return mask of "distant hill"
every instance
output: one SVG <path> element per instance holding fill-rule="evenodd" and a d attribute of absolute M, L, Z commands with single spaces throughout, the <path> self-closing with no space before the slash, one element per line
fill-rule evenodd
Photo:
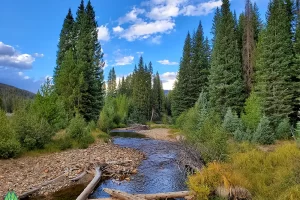
<path fill-rule="evenodd" d="M 24 90 L 8 85 L 0 83 L 0 108 L 1 108 L 7 112 L 10 113 L 12 112 L 16 103 L 21 100 L 28 99 L 33 99 L 35 95 L 34 93 Z"/>

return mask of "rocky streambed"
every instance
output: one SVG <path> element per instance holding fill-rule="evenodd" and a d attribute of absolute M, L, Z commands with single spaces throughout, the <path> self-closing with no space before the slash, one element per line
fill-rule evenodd
<path fill-rule="evenodd" d="M 35 195 L 47 196 L 64 188 L 68 188 L 72 187 L 72 191 L 68 192 L 74 192 L 78 188 L 79 192 L 93 177 L 92 170 L 95 164 L 99 163 L 114 162 L 121 162 L 127 160 L 132 160 L 126 166 L 113 166 L 115 171 L 135 171 L 136 169 L 144 158 L 144 156 L 140 151 L 129 148 L 124 148 L 113 144 L 97 143 L 92 145 L 87 149 L 75 149 L 57 153 L 35 157 L 24 157 L 16 159 L 4 160 L 0 160 L 0 199 L 6 194 L 8 190 L 14 190 L 19 195 L 32 189 L 50 180 L 52 180 L 63 174 L 65 174 L 60 181 L 53 183 L 41 188 Z M 69 179 L 75 177 L 87 169 L 91 171 L 91 173 L 83 179 L 78 182 L 74 183 Z M 115 169 L 119 167 L 121 169 Z M 79 185 L 74 187 L 73 185 Z"/>

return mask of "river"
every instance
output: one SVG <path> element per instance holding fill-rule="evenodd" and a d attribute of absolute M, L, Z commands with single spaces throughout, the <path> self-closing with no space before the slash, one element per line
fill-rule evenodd
<path fill-rule="evenodd" d="M 111 179 L 101 182 L 98 188 L 95 189 L 94 193 L 90 195 L 90 198 L 105 198 L 110 196 L 102 190 L 105 188 L 115 189 L 134 194 L 147 194 L 167 192 L 173 192 L 187 190 L 185 173 L 180 169 L 176 161 L 177 155 L 179 151 L 176 144 L 168 141 L 156 140 L 144 137 L 143 135 L 128 131 L 129 132 L 112 132 L 111 135 L 113 138 L 113 143 L 121 147 L 137 149 L 145 154 L 146 158 L 141 164 L 138 169 L 138 173 L 130 177 L 130 181 L 116 181 Z M 53 194 L 49 199 L 54 200 L 74 200 L 83 190 L 86 185 L 76 185 L 78 186 L 71 187 Z M 38 199 L 37 197 L 32 199 Z"/>

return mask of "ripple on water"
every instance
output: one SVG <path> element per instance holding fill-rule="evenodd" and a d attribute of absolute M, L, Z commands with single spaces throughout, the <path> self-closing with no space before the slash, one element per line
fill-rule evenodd
<path fill-rule="evenodd" d="M 104 188 L 108 188 L 115 189 L 134 194 L 140 193 L 141 194 L 148 194 L 166 192 L 172 192 L 186 190 L 187 188 L 185 182 L 186 178 L 183 172 L 179 168 L 176 162 L 176 158 L 178 151 L 176 147 L 173 143 L 166 141 L 155 140 L 146 138 L 139 138 L 119 137 L 114 138 L 114 143 L 122 147 L 133 148 L 141 151 L 145 153 L 147 159 L 142 162 L 138 169 L 138 173 L 132 176 L 130 181 L 124 181 L 118 182 L 111 180 L 107 180 L 102 183 L 95 191 L 91 196 L 93 198 L 98 198 L 109 197 L 109 195 L 102 191 Z M 125 136 L 131 135 L 127 133 L 118 134 L 114 133 L 114 135 L 122 136 L 127 135 Z"/>

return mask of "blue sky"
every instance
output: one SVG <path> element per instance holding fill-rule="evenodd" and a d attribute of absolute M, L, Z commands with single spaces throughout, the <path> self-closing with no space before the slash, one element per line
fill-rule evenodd
<path fill-rule="evenodd" d="M 158 71 L 163 81 L 164 89 L 171 89 L 175 80 L 184 42 L 187 32 L 196 29 L 200 20 L 203 24 L 205 35 L 210 37 L 211 24 L 215 9 L 222 4 L 220 0 L 127 0 L 91 0 L 96 13 L 98 24 L 98 36 L 105 55 L 106 66 L 104 71 L 106 79 L 109 70 L 114 66 L 118 77 L 126 76 L 133 71 L 134 65 L 138 62 L 139 56 L 143 55 L 145 62 L 153 61 L 154 72 Z M 0 25 L 0 82 L 8 84 L 31 91 L 36 92 L 47 77 L 51 77 L 55 66 L 57 46 L 63 21 L 70 7 L 74 16 L 81 0 L 30 0 L 26 1 L 16 0 L 1 0 Z M 231 0 L 231 9 L 240 14 L 244 8 L 244 0 Z M 268 0 L 255 0 L 260 9 L 262 19 L 265 18 Z"/>

